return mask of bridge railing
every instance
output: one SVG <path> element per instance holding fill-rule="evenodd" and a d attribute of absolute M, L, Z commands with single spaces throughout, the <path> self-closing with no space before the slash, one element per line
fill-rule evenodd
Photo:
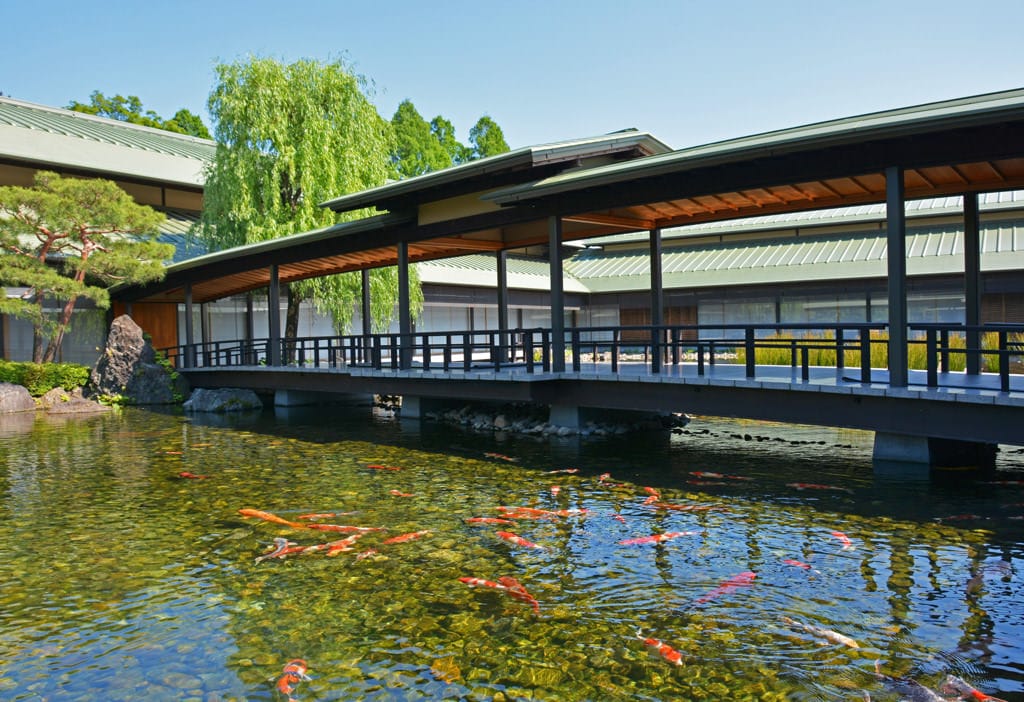
<path fill-rule="evenodd" d="M 1024 324 L 1001 324 L 969 325 L 936 323 L 932 324 L 912 324 L 908 326 L 915 336 L 910 343 L 911 365 L 926 368 L 926 382 L 929 387 L 939 386 L 939 374 L 961 371 L 971 374 L 986 372 L 998 373 L 1001 391 L 1006 392 L 1010 391 L 1010 375 L 1015 370 L 1021 371 L 1021 359 L 1024 355 Z"/>

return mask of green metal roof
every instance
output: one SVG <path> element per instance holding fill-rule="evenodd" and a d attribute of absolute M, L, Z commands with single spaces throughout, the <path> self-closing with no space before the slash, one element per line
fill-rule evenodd
<path fill-rule="evenodd" d="M 809 149 L 819 150 L 835 146 L 857 144 L 868 139 L 887 139 L 919 135 L 935 129 L 945 130 L 985 125 L 1010 116 L 1017 118 L 1024 114 L 1024 89 L 1017 89 L 861 115 L 722 141 L 610 165 L 562 173 L 540 181 L 502 189 L 483 197 L 504 205 L 526 202 L 583 188 L 680 173 L 686 170 L 750 161 L 763 157 L 776 157 Z"/>
<path fill-rule="evenodd" d="M 214 156 L 215 142 L 208 140 L 77 112 L 0 97 L 0 157 L 39 164 L 91 170 L 116 175 L 200 187 L 203 183 L 203 168 Z"/>
<path fill-rule="evenodd" d="M 885 231 L 871 229 L 839 234 L 766 239 L 754 241 L 727 241 L 662 248 L 663 288 L 678 289 L 886 277 L 887 244 Z M 566 269 L 593 293 L 650 290 L 649 255 L 644 248 L 619 248 L 610 250 L 586 249 L 566 260 Z M 939 223 L 907 228 L 907 270 L 910 275 L 963 274 L 963 233 L 960 225 Z M 981 266 L 983 271 L 1024 269 L 1024 219 L 983 223 L 981 231 Z"/>
<path fill-rule="evenodd" d="M 497 287 L 496 274 L 496 260 L 494 256 L 474 254 L 464 256 L 420 262 L 416 264 L 421 282 L 429 284 L 467 286 L 493 288 Z M 510 288 L 514 289 L 548 291 L 550 286 L 549 263 L 543 260 L 508 255 L 506 265 L 507 280 Z M 570 275 L 566 274 L 563 279 L 563 290 L 567 293 L 587 293 L 588 289 Z"/>

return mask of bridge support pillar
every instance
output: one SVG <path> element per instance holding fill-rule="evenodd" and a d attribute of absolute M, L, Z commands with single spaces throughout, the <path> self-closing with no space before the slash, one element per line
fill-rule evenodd
<path fill-rule="evenodd" d="M 980 469 L 994 469 L 996 449 L 995 444 L 941 438 L 893 434 L 879 432 L 875 434 L 873 456 L 877 468 L 878 464 L 914 464 L 927 468 L 949 468 L 970 467 Z"/>
<path fill-rule="evenodd" d="M 582 418 L 583 409 L 577 406 L 559 405 L 551 405 L 549 408 L 549 423 L 554 426 L 562 427 L 566 427 L 570 429 L 577 430 L 582 426 L 584 421 Z"/>
<path fill-rule="evenodd" d="M 373 397 L 363 394 L 291 390 L 274 390 L 274 407 L 292 407 L 316 405 L 341 402 L 348 404 L 357 405 L 371 404 Z"/>

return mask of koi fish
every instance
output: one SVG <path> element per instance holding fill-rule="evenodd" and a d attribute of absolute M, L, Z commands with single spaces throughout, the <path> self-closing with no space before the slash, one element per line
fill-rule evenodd
<path fill-rule="evenodd" d="M 296 528 L 306 528 L 308 525 L 292 522 L 265 511 L 247 508 L 244 508 L 237 511 L 244 517 L 251 517 Z"/>
<path fill-rule="evenodd" d="M 364 559 L 377 556 L 380 553 L 375 549 L 371 548 L 357 554 L 356 559 L 358 561 L 364 560 Z"/>
<path fill-rule="evenodd" d="M 562 469 L 547 471 L 547 474 L 575 474 L 579 472 L 579 468 L 565 468 L 567 469 Z"/>
<path fill-rule="evenodd" d="M 526 591 L 525 587 L 520 584 L 516 579 L 509 576 L 504 576 L 497 582 L 475 577 L 459 577 L 459 581 L 464 583 L 471 587 L 482 587 L 506 592 L 510 597 L 530 604 L 535 614 L 540 614 L 539 602 Z"/>
<path fill-rule="evenodd" d="M 377 470 L 394 471 L 399 471 L 403 469 L 401 467 L 384 465 L 380 464 L 368 464 L 366 467 L 369 469 Z"/>
<path fill-rule="evenodd" d="M 308 667 L 306 661 L 299 659 L 293 659 L 286 664 L 283 669 L 283 673 L 278 679 L 276 683 L 276 689 L 282 694 L 287 696 L 288 702 L 295 702 L 295 698 L 291 695 L 299 682 L 312 680 L 307 674 Z"/>
<path fill-rule="evenodd" d="M 353 544 L 365 534 L 361 533 L 355 533 L 343 539 L 327 543 L 322 545 L 326 551 L 326 557 L 333 557 L 342 552 L 354 550 Z"/>
<path fill-rule="evenodd" d="M 490 452 L 487 452 L 483 454 L 485 457 L 497 459 L 505 461 L 512 462 L 516 461 L 517 459 L 503 454 Z"/>
<path fill-rule="evenodd" d="M 694 480 L 686 480 L 687 484 L 698 486 L 721 486 L 728 485 L 728 483 L 723 481 Z"/>
<path fill-rule="evenodd" d="M 652 487 L 648 487 L 644 486 L 644 491 L 648 493 L 648 496 L 642 504 L 651 504 L 659 501 L 661 498 L 659 491 Z"/>
<path fill-rule="evenodd" d="M 384 527 L 365 527 L 346 525 L 338 525 L 315 523 L 300 525 L 304 528 L 321 531 L 345 533 L 364 533 L 372 531 L 383 531 Z"/>
<path fill-rule="evenodd" d="M 420 530 L 422 531 L 411 532 L 392 537 L 382 542 L 384 544 L 393 544 L 402 543 L 418 539 L 430 533 L 431 530 Z"/>
<path fill-rule="evenodd" d="M 169 455 L 183 455 L 183 451 L 176 451 L 168 450 L 163 452 L 164 454 Z"/>
<path fill-rule="evenodd" d="M 642 630 L 638 629 L 637 636 L 641 641 L 664 659 L 669 662 L 675 665 L 681 665 L 683 654 L 666 643 L 657 639 L 643 636 Z"/>
<path fill-rule="evenodd" d="M 855 548 L 852 542 L 846 534 L 840 531 L 834 531 L 830 532 L 832 536 L 839 540 L 842 545 L 842 550 L 852 550 Z"/>
<path fill-rule="evenodd" d="M 556 485 L 554 485 L 550 487 L 550 491 L 553 496 L 557 496 L 560 492 L 561 491 L 561 487 Z"/>
<path fill-rule="evenodd" d="M 506 517 L 518 519 L 555 519 L 559 516 L 552 511 L 526 507 L 515 507 L 499 506 L 498 510 L 504 513 Z"/>
<path fill-rule="evenodd" d="M 598 485 L 602 486 L 613 487 L 611 488 L 625 487 L 625 484 L 621 483 L 617 483 L 607 482 L 607 481 L 611 480 L 611 473 L 602 473 L 598 478 Z"/>
<path fill-rule="evenodd" d="M 792 559 L 783 559 L 782 563 L 789 565 L 805 569 L 806 570 L 811 570 L 811 566 L 808 564 L 798 560 Z"/>
<path fill-rule="evenodd" d="M 875 661 L 876 676 L 894 690 L 909 702 L 947 702 L 945 698 L 914 680 L 909 678 L 893 677 L 881 673 L 881 661 Z"/>
<path fill-rule="evenodd" d="M 703 604 L 715 598 L 720 595 L 728 593 L 740 587 L 750 586 L 756 577 L 756 573 L 750 571 L 746 571 L 730 578 L 723 582 L 717 587 L 701 597 L 695 600 L 695 604 Z"/>
<path fill-rule="evenodd" d="M 942 693 L 950 695 L 956 694 L 963 698 L 982 701 L 1001 702 L 1006 701 L 984 693 L 978 690 L 964 680 L 949 673 L 941 689 Z"/>
<path fill-rule="evenodd" d="M 500 538 L 514 544 L 525 548 L 544 549 L 544 547 L 531 542 L 522 537 L 511 532 L 499 531 L 495 534 Z"/>
<path fill-rule="evenodd" d="M 396 489 L 393 489 L 389 491 L 391 495 L 399 497 L 414 497 L 414 494 L 410 493 L 403 492 Z"/>
<path fill-rule="evenodd" d="M 848 493 L 854 493 L 851 489 L 844 487 L 821 484 L 809 483 L 787 483 L 786 485 L 794 488 L 798 490 L 811 489 L 844 491 Z"/>
<path fill-rule="evenodd" d="M 615 519 L 620 522 L 625 524 L 626 520 L 624 516 L 620 514 L 613 514 L 611 518 Z"/>
<path fill-rule="evenodd" d="M 198 480 L 207 479 L 211 476 L 195 474 L 187 471 L 182 471 L 177 474 L 178 478 L 187 479 L 191 479 Z"/>
<path fill-rule="evenodd" d="M 680 532 L 667 532 L 641 537 L 622 540 L 618 542 L 621 545 L 631 545 L 655 543 L 659 543 L 680 537 L 696 535 L 699 532 L 691 531 L 682 531 Z"/>
<path fill-rule="evenodd" d="M 314 513 L 299 515 L 295 518 L 303 520 L 313 520 L 337 517 L 340 516 L 347 516 L 355 514 L 355 512 L 345 512 L 343 513 Z"/>
<path fill-rule="evenodd" d="M 723 474 L 715 472 L 697 471 L 691 471 L 690 474 L 701 478 L 722 479 L 726 479 L 742 481 L 750 481 L 754 478 L 743 476 Z"/>
<path fill-rule="evenodd" d="M 301 547 L 296 544 L 282 537 L 274 538 L 274 547 L 268 552 L 256 557 L 255 562 L 259 563 L 265 560 L 273 558 L 284 558 L 289 555 L 301 553 L 305 552 L 305 547 Z"/>
<path fill-rule="evenodd" d="M 781 619 L 786 625 L 794 629 L 802 630 L 812 635 L 835 643 L 844 645 L 853 648 L 860 648 L 859 644 L 851 638 L 840 633 L 811 624 L 800 622 L 786 616 L 782 616 Z"/>
<path fill-rule="evenodd" d="M 464 520 L 470 524 L 515 524 L 513 520 L 503 518 L 481 517 L 475 517 Z"/>

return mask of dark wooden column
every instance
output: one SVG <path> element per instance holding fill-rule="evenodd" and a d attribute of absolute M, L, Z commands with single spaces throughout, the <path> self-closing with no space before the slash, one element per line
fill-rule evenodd
<path fill-rule="evenodd" d="M 651 338 L 652 349 L 651 362 L 651 371 L 659 374 L 661 366 L 661 330 L 656 328 L 664 325 L 664 301 L 662 267 L 662 231 L 659 227 L 649 231 L 650 256 L 649 254 L 651 301 L 651 323 L 653 327 Z"/>
<path fill-rule="evenodd" d="M 372 332 L 372 324 L 370 304 L 370 273 L 369 269 L 361 269 L 361 304 L 362 326 L 362 334 L 367 338 Z"/>
<path fill-rule="evenodd" d="M 268 362 L 270 366 L 278 366 L 282 365 L 281 346 L 280 292 L 279 267 L 275 264 L 270 266 L 270 276 L 268 301 L 269 357 Z"/>
<path fill-rule="evenodd" d="M 413 347 L 410 301 L 408 243 L 400 242 L 397 248 L 399 324 L 400 339 L 399 344 L 399 368 L 404 369 L 411 368 L 412 364 Z"/>
<path fill-rule="evenodd" d="M 508 318 L 508 295 L 507 272 L 507 250 L 501 250 L 496 253 L 497 316 L 499 335 L 499 357 L 502 362 L 508 360 L 509 339 L 508 334 L 509 327 Z"/>
<path fill-rule="evenodd" d="M 246 350 L 243 356 L 243 363 L 248 364 L 254 364 L 255 360 L 253 350 L 253 344 L 255 336 L 254 323 L 254 301 L 253 294 L 250 292 L 246 294 L 245 301 L 246 308 L 245 315 L 245 333 Z"/>
<path fill-rule="evenodd" d="M 548 217 L 549 225 L 549 263 L 552 346 L 551 368 L 553 372 L 565 372 L 565 334 L 564 311 L 563 276 L 563 266 L 561 249 L 562 241 L 562 222 L 559 215 Z"/>
<path fill-rule="evenodd" d="M 906 387 L 908 383 L 908 329 L 906 262 L 906 232 L 904 190 L 904 171 L 902 167 L 894 166 L 886 169 L 886 192 L 888 283 L 888 317 L 889 321 L 888 364 L 891 387 Z"/>
<path fill-rule="evenodd" d="M 977 193 L 965 193 L 963 197 L 964 241 L 964 282 L 965 304 L 965 324 L 969 327 L 981 324 L 980 233 L 980 218 L 978 197 Z M 980 354 L 969 352 L 966 357 L 966 374 L 971 375 L 980 375 Z M 966 345 L 968 349 L 979 349 L 981 339 L 978 331 L 967 331 L 966 336 Z"/>
<path fill-rule="evenodd" d="M 184 291 L 185 297 L 185 342 L 186 346 L 184 363 L 186 368 L 190 368 L 195 367 L 196 359 L 194 344 L 193 301 L 191 282 L 186 282 Z"/>

